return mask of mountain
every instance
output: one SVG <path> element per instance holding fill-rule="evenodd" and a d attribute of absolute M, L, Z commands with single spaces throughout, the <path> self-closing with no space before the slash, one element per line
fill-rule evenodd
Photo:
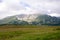
<path fill-rule="evenodd" d="M 48 15 L 40 15 L 35 19 L 34 23 L 35 21 L 35 23 L 41 25 L 39 24 L 50 25 L 60 25 L 60 18 L 56 17 L 52 17 Z"/>
<path fill-rule="evenodd" d="M 0 24 L 6 24 L 11 21 L 16 20 L 16 17 L 14 16 L 10 16 L 12 17 L 7 17 L 3 19 L 0 20 Z"/>
<path fill-rule="evenodd" d="M 0 19 L 0 24 L 13 24 L 26 25 L 30 24 L 33 25 L 60 25 L 60 17 L 53 17 L 48 15 L 42 14 L 28 14 L 30 15 L 26 14 L 22 14 L 18 15 L 7 17 L 1 20 Z"/>
<path fill-rule="evenodd" d="M 28 24 L 28 22 L 20 20 L 17 20 L 19 19 L 15 16 L 9 16 L 11 17 L 7 17 L 1 20 L 0 19 L 0 24 L 22 24 L 20 25 L 24 24 L 22 25 L 27 24 Z"/>

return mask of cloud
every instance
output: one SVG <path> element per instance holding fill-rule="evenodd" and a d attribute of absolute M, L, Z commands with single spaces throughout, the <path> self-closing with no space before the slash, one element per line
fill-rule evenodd
<path fill-rule="evenodd" d="M 47 14 L 51 14 L 51 15 L 55 13 L 60 15 L 59 12 L 60 14 L 60 0 L 0 0 L 0 17 L 3 18 L 7 16 L 9 16 L 25 13 L 23 14 L 27 14 L 40 13 Z M 57 14 L 56 16 L 58 16 Z M 48 11 L 49 10 L 51 11 Z"/>
<path fill-rule="evenodd" d="M 2 0 L 0 0 L 0 3 L 4 1 Z"/>

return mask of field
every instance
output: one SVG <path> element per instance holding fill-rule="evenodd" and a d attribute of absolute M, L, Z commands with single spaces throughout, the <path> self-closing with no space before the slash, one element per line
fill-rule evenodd
<path fill-rule="evenodd" d="M 21 25 L 1 25 L 0 28 L 0 40 L 60 40 L 60 26 L 41 26 L 29 25 L 23 25 L 25 26 Z"/>

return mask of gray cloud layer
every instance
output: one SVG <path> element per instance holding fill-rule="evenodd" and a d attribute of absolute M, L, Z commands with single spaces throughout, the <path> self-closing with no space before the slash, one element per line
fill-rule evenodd
<path fill-rule="evenodd" d="M 60 0 L 0 0 L 0 18 L 4 18 L 4 17 L 18 14 L 23 14 L 21 13 L 27 14 L 40 13 L 38 12 L 46 14 L 53 16 L 60 16 Z"/>

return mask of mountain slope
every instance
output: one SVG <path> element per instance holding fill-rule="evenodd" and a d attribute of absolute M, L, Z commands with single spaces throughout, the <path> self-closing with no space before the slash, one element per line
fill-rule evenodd
<path fill-rule="evenodd" d="M 1 20 L 0 19 L 0 24 L 7 24 L 9 22 L 13 20 L 16 20 L 16 17 L 14 16 L 10 16 L 12 17 L 7 17 Z"/>
<path fill-rule="evenodd" d="M 52 17 L 48 15 L 42 15 L 38 16 L 35 20 L 35 22 L 38 22 L 38 24 L 44 24 L 51 25 L 49 24 L 53 25 L 60 24 L 60 18 L 54 17 Z"/>
<path fill-rule="evenodd" d="M 36 14 L 32 14 L 28 15 L 24 14 L 19 14 L 21 15 L 18 15 L 7 17 L 1 20 L 0 19 L 0 24 L 18 24 L 23 25 L 27 24 L 38 25 L 43 25 L 41 24 L 48 25 L 60 25 L 60 18 L 56 17 L 52 17 L 48 15 Z"/>

